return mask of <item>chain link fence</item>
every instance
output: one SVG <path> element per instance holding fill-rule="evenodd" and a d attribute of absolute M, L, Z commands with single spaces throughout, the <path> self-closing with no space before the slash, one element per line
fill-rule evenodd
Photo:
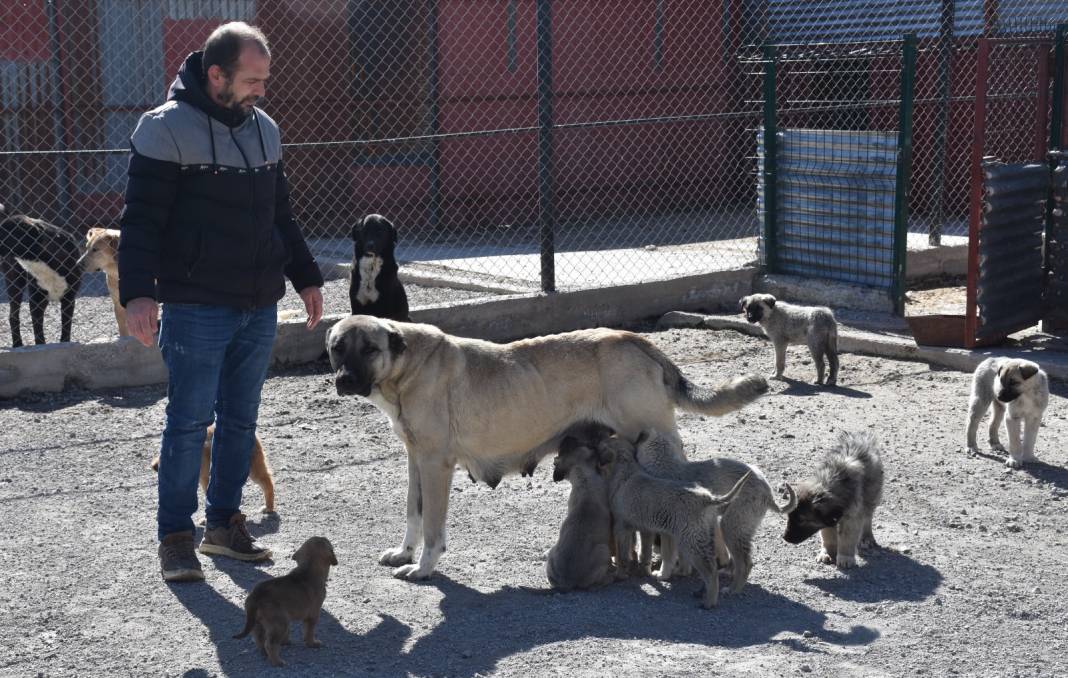
<path fill-rule="evenodd" d="M 350 256 L 349 227 L 366 212 L 385 213 L 400 229 L 399 256 L 407 271 L 480 282 L 488 289 L 566 289 L 648 281 L 755 264 L 761 224 L 757 211 L 756 141 L 764 104 L 759 62 L 765 44 L 791 45 L 790 107 L 779 112 L 809 128 L 893 131 L 900 89 L 887 56 L 906 32 L 918 35 L 909 226 L 923 240 L 966 234 L 976 40 L 979 35 L 1050 34 L 1068 15 L 1064 2 L 1037 0 L 825 0 L 568 0 L 322 0 L 29 0 L 2 5 L 0 27 L 0 204 L 58 225 L 82 244 L 89 227 L 116 227 L 121 209 L 129 136 L 141 112 L 161 104 L 180 63 L 223 20 L 245 20 L 265 30 L 273 50 L 272 79 L 263 108 L 280 123 L 296 213 L 326 273 L 334 279 Z M 1038 96 L 1037 59 L 1022 58 L 991 70 L 991 91 L 1008 102 L 987 136 L 991 153 L 1007 156 L 1033 148 L 1036 116 L 1024 109 Z M 101 273 L 83 279 L 74 321 L 74 340 L 113 337 L 116 326 Z M 344 278 L 327 285 L 326 312 L 348 311 Z M 58 339 L 58 304 L 52 303 L 46 321 L 47 338 Z M 9 327 L 0 327 L 0 346 L 11 346 Z"/>

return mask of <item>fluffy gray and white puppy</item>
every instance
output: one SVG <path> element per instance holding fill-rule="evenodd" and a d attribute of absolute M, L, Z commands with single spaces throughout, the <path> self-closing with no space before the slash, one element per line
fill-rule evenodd
<path fill-rule="evenodd" d="M 1047 375 L 1036 363 L 1022 359 L 990 358 L 979 364 L 973 375 L 966 435 L 967 451 L 977 453 L 976 435 L 979 422 L 993 404 L 994 411 L 989 428 L 989 440 L 991 447 L 999 451 L 1006 451 L 999 440 L 999 429 L 1004 418 L 1009 436 L 1008 457 L 1004 463 L 1011 468 L 1018 468 L 1027 462 L 1036 460 L 1034 449 L 1042 417 L 1049 401 L 1049 387 Z"/>
<path fill-rule="evenodd" d="M 720 515 L 738 495 L 751 474 L 745 473 L 728 492 L 722 495 L 715 495 L 696 484 L 656 477 L 644 471 L 635 459 L 635 446 L 624 439 L 614 436 L 602 440 L 597 448 L 599 462 L 604 466 L 607 479 L 617 547 L 621 557 L 632 552 L 631 541 L 636 530 L 670 535 L 679 550 L 680 556 L 695 567 L 704 582 L 702 607 L 711 608 L 718 604 L 719 583 L 716 562 L 715 525 Z M 662 567 L 670 568 L 670 561 L 665 557 Z"/>
<path fill-rule="evenodd" d="M 826 307 L 815 307 L 799 306 L 780 301 L 770 294 L 753 294 L 742 298 L 739 302 L 748 322 L 759 324 L 773 344 L 775 351 L 775 378 L 782 378 L 784 372 L 787 346 L 791 344 L 804 344 L 809 347 L 817 372 L 816 384 L 824 384 L 825 363 L 830 366 L 826 381 L 827 387 L 836 385 L 839 364 L 837 344 L 837 323 L 832 311 Z"/>
<path fill-rule="evenodd" d="M 788 514 L 787 528 L 783 536 L 788 543 L 799 544 L 817 532 L 821 534 L 823 547 L 818 556 L 819 562 L 836 564 L 840 569 L 855 566 L 858 545 L 877 547 L 872 531 L 873 510 L 881 503 L 884 472 L 876 438 L 870 432 L 856 433 L 843 432 L 835 445 L 818 463 L 814 477 L 797 486 L 797 507 Z"/>
<path fill-rule="evenodd" d="M 645 429 L 636 442 L 636 458 L 643 468 L 652 475 L 696 484 L 715 494 L 728 493 L 741 477 L 751 473 L 751 480 L 743 486 L 734 500 L 722 512 L 718 525 L 727 554 L 717 554 L 721 564 L 726 564 L 728 554 L 732 567 L 732 593 L 741 592 L 752 569 L 753 538 L 768 509 L 786 515 L 797 507 L 797 497 L 790 485 L 784 484 L 783 491 L 788 500 L 781 506 L 777 503 L 771 486 L 758 468 L 733 459 L 722 457 L 698 461 L 686 461 L 684 452 L 675 437 L 663 434 L 653 429 Z M 667 559 L 666 549 L 662 549 L 662 556 Z"/>

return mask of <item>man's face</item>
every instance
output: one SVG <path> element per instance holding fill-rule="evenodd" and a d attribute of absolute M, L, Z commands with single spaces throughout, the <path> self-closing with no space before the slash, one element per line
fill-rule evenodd
<path fill-rule="evenodd" d="M 270 58 L 260 52 L 256 46 L 250 44 L 242 50 L 234 72 L 229 78 L 215 65 L 209 71 L 209 85 L 213 99 L 222 106 L 246 115 L 250 114 L 253 107 L 265 94 L 266 83 L 270 75 Z M 211 73 L 218 69 L 217 73 Z"/>

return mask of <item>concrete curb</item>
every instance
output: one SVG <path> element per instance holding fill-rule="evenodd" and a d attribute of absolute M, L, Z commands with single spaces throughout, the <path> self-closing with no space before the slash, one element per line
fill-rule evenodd
<path fill-rule="evenodd" d="M 661 315 L 668 307 L 692 310 L 732 307 L 752 287 L 753 268 L 622 286 L 546 294 L 540 293 L 492 297 L 416 308 L 411 311 L 412 321 L 433 324 L 451 334 L 497 341 L 508 341 L 520 338 L 598 326 L 616 326 Z M 131 337 L 106 342 L 55 344 L 23 348 L 0 353 L 0 398 L 14 397 L 27 392 L 56 392 L 72 386 L 90 389 L 137 386 L 164 383 L 168 377 L 157 347 L 145 347 Z M 271 363 L 274 367 L 302 364 L 318 360 L 325 352 L 325 337 L 330 328 L 348 314 L 329 315 L 310 333 L 302 319 L 280 320 Z"/>
<path fill-rule="evenodd" d="M 1068 355 L 1053 355 L 1044 352 L 1040 357 L 1032 351 L 1016 349 L 968 349 L 916 345 L 912 340 L 868 332 L 839 328 L 838 351 L 904 360 L 925 362 L 929 364 L 965 372 L 973 372 L 980 362 L 990 357 L 1009 357 L 1029 359 L 1039 363 L 1050 378 L 1068 382 Z M 657 328 L 702 328 L 716 330 L 733 330 L 753 336 L 765 336 L 762 329 L 736 316 L 708 315 L 684 312 L 670 312 L 661 317 L 657 324 Z"/>

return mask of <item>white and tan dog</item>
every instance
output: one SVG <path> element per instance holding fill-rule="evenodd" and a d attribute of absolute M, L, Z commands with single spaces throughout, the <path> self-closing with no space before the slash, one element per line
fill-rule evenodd
<path fill-rule="evenodd" d="M 119 278 L 117 256 L 120 237 L 120 231 L 115 229 L 90 228 L 87 233 L 87 244 L 86 251 L 81 260 L 86 273 L 100 271 L 105 273 L 106 283 L 113 306 L 119 337 L 130 336 L 127 326 L 125 310 L 120 302 L 119 293 Z"/>
<path fill-rule="evenodd" d="M 1037 460 L 1034 449 L 1042 417 L 1049 401 L 1049 387 L 1047 375 L 1036 363 L 1022 359 L 990 358 L 980 363 L 974 372 L 966 433 L 967 451 L 974 454 L 978 451 L 976 435 L 979 422 L 993 404 L 993 414 L 989 429 L 989 443 L 997 451 L 1006 451 L 999 440 L 999 431 L 1003 418 L 1009 435 L 1008 457 L 1004 463 L 1011 468 L 1020 468 L 1024 463 Z"/>
<path fill-rule="evenodd" d="M 540 458 L 557 450 L 567 430 L 580 421 L 600 422 L 632 440 L 648 426 L 677 437 L 675 408 L 716 416 L 738 410 L 767 391 L 767 381 L 758 374 L 735 378 L 715 388 L 701 387 L 687 380 L 675 364 L 645 338 L 627 331 L 591 329 L 500 344 L 448 335 L 435 327 L 359 315 L 340 320 L 328 333 L 327 346 L 338 394 L 365 396 L 390 418 L 393 428 L 406 447 L 408 459 L 407 529 L 400 545 L 381 554 L 380 564 L 398 566 L 394 576 L 416 580 L 430 576 L 445 548 L 445 521 L 452 475 L 456 464 L 464 466 L 472 478 L 494 486 L 508 473 L 532 470 Z M 420 541 L 423 547 L 417 564 L 411 564 Z"/>

